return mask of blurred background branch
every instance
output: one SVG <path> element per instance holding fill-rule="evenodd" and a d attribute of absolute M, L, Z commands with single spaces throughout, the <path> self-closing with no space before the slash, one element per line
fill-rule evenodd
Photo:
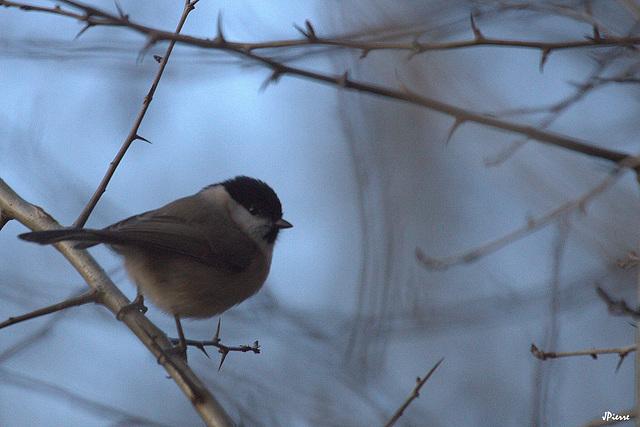
<path fill-rule="evenodd" d="M 233 419 L 245 424 L 380 425 L 390 420 L 428 361 L 446 355 L 447 361 L 429 381 L 429 398 L 413 400 L 397 423 L 408 425 L 447 425 L 453 415 L 464 425 L 553 425 L 586 423 L 618 408 L 634 407 L 635 374 L 632 364 L 621 364 L 617 376 L 608 357 L 595 364 L 575 357 L 541 362 L 528 351 L 533 341 L 549 352 L 564 348 L 628 348 L 637 338 L 627 319 L 608 316 L 607 306 L 592 290 L 601 285 L 613 301 L 633 301 L 637 293 L 633 261 L 639 239 L 637 181 L 622 169 L 637 169 L 638 101 L 638 6 L 636 1 L 468 2 L 315 1 L 268 4 L 241 1 L 199 2 L 180 37 L 161 29 L 175 26 L 175 4 L 96 0 L 90 4 L 28 2 L 51 13 L 26 14 L 18 7 L 2 8 L 0 21 L 6 100 L 0 108 L 0 144 L 2 177 L 28 199 L 35 200 L 64 223 L 72 223 L 92 192 L 135 117 L 167 42 L 179 41 L 139 133 L 154 144 L 133 144 L 89 221 L 99 225 L 148 209 L 234 174 L 252 174 L 273 183 L 297 229 L 280 243 L 268 285 L 255 298 L 225 313 L 225 337 L 244 343 L 260 339 L 261 357 L 231 358 L 221 371 L 203 355 L 189 361 Z M 163 426 L 200 423 L 182 396 L 154 374 L 155 360 L 110 317 L 90 306 L 80 307 L 31 345 L 32 351 L 1 360 L 3 372 L 37 379 L 115 410 L 68 410 L 59 394 L 38 386 L 16 390 L 15 381 L 1 382 L 0 414 L 3 425 L 33 424 L 45 401 L 51 417 L 79 424 L 117 423 L 132 414 Z M 1 263 L 0 313 L 25 312 L 63 298 L 79 285 L 53 253 L 14 241 L 23 228 L 11 220 L 0 233 Z M 458 268 L 428 270 L 415 256 L 416 247 L 430 260 L 452 260 L 445 254 L 475 253 L 502 241 L 497 235 L 509 240 Z M 124 292 L 135 292 L 111 255 L 96 248 L 95 255 Z M 6 349 L 40 325 L 35 321 L 2 330 Z M 187 324 L 189 337 L 212 337 L 212 321 Z M 162 329 L 172 329 L 171 322 L 151 307 L 148 314 Z M 588 156 L 529 142 L 535 138 Z M 112 379 L 94 371 L 97 363 Z"/>

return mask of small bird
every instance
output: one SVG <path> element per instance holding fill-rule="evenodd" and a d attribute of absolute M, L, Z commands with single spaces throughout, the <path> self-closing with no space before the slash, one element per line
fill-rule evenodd
<path fill-rule="evenodd" d="M 253 295 L 262 287 L 269 273 L 274 245 L 281 229 L 289 228 L 293 225 L 282 218 L 281 202 L 272 188 L 262 181 L 244 176 L 237 177 L 206 187 L 196 194 L 176 200 L 158 209 L 131 217 L 99 230 L 79 228 L 30 232 L 19 235 L 21 239 L 42 244 L 49 244 L 61 241 L 76 241 L 75 248 L 87 248 L 100 243 L 108 244 L 114 251 L 123 256 L 125 269 L 138 288 L 138 302 L 144 294 L 159 308 L 175 317 L 183 351 L 187 351 L 179 318 L 208 318 L 223 312 Z"/>

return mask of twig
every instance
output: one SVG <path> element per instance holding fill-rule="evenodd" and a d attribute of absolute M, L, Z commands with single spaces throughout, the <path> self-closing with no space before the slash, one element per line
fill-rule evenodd
<path fill-rule="evenodd" d="M 444 359 L 443 356 L 431 369 L 424 378 L 417 377 L 416 381 L 416 385 L 411 393 L 404 403 L 401 406 L 394 414 L 390 420 L 385 424 L 385 427 L 389 427 L 393 425 L 402 415 L 404 411 L 409 405 L 413 400 L 419 397 L 419 392 L 422 387 L 430 377 Z"/>
<path fill-rule="evenodd" d="M 429 257 L 419 248 L 416 249 L 416 258 L 424 267 L 430 270 L 445 270 L 462 264 L 475 262 L 504 247 L 521 239 L 527 235 L 545 226 L 549 225 L 552 221 L 577 209 L 584 209 L 588 202 L 612 186 L 620 178 L 623 167 L 618 167 L 609 173 L 603 180 L 580 197 L 560 206 L 544 215 L 536 219 L 531 219 L 523 226 L 503 236 L 489 242 L 479 247 L 466 252 L 439 259 Z M 636 167 L 634 162 L 632 167 Z"/>
<path fill-rule="evenodd" d="M 255 341 L 253 345 L 228 346 L 221 343 L 220 334 L 220 328 L 221 324 L 219 319 L 215 335 L 213 339 L 208 341 L 200 341 L 185 339 L 184 342 L 187 346 L 192 346 L 197 348 L 203 352 L 208 358 L 209 356 L 205 348 L 207 346 L 212 346 L 218 348 L 218 352 L 222 355 L 218 369 L 219 371 L 229 352 L 252 352 L 255 354 L 259 354 L 260 350 L 258 341 Z M 175 345 L 181 343 L 180 339 L 169 339 Z"/>
<path fill-rule="evenodd" d="M 275 60 L 252 53 L 256 47 L 246 43 L 238 43 L 229 41 L 219 35 L 213 39 L 205 39 L 168 32 L 137 24 L 126 17 L 117 16 L 74 1 L 65 0 L 64 3 L 83 10 L 86 14 L 75 17 L 90 26 L 107 25 L 126 27 L 145 35 L 149 41 L 147 45 L 163 40 L 169 40 L 189 45 L 232 52 L 242 57 L 249 58 L 270 68 L 272 72 L 269 82 L 285 74 L 313 80 L 350 90 L 358 91 L 398 100 L 429 109 L 451 116 L 458 122 L 472 122 L 522 135 L 534 140 L 584 154 L 620 163 L 630 156 L 626 153 L 597 146 L 591 143 L 546 131 L 530 126 L 507 122 L 490 116 L 450 105 L 406 90 L 402 91 L 358 82 L 351 79 L 345 74 L 338 76 L 331 76 L 285 65 Z M 16 3 L 0 0 L 0 5 L 20 7 Z M 608 43 L 622 43 L 620 39 L 605 40 Z M 624 40 L 624 45 L 634 42 L 640 43 L 640 39 L 636 40 Z M 314 38 L 305 36 L 305 41 Z M 50 12 L 57 13 L 54 7 Z M 523 42 L 521 48 L 529 42 Z"/>
<path fill-rule="evenodd" d="M 131 144 L 138 139 L 146 140 L 138 135 L 139 128 L 151 102 L 176 41 L 172 39 L 165 53 L 160 61 L 160 65 L 150 89 L 144 99 L 142 107 L 136 119 L 132 128 L 118 153 L 110 164 L 108 169 L 97 189 L 73 225 L 75 227 L 83 227 L 87 221 L 91 213 L 99 201 L 115 171 Z M 186 20 L 189 13 L 194 9 L 195 5 L 199 0 L 187 0 L 180 20 L 175 32 L 175 36 L 179 34 Z M 113 16 L 104 14 L 98 10 L 87 6 L 80 6 L 74 2 L 64 1 L 66 3 L 85 9 L 88 17 L 98 15 L 107 19 L 116 20 Z M 126 24 L 130 22 L 127 16 L 120 11 L 120 15 L 119 19 Z M 148 44 L 152 44 L 155 39 L 152 34 L 148 34 L 150 38 Z M 87 28 L 91 24 L 87 23 Z"/>
<path fill-rule="evenodd" d="M 93 290 L 79 296 L 70 298 L 62 302 L 18 316 L 10 317 L 6 320 L 0 323 L 0 329 L 34 318 L 52 313 L 72 307 L 82 305 L 93 302 L 96 303 L 100 302 L 101 295 Z"/>
<path fill-rule="evenodd" d="M 532 343 L 531 348 L 532 354 L 537 358 L 544 361 L 544 360 L 564 357 L 583 356 L 590 356 L 595 360 L 599 354 L 619 354 L 620 359 L 616 367 L 616 372 L 618 371 L 625 357 L 632 352 L 638 350 L 636 345 L 621 348 L 601 349 L 595 349 L 567 352 L 544 352 L 540 350 Z"/>
<path fill-rule="evenodd" d="M 599 297 L 606 303 L 609 313 L 615 316 L 630 316 L 636 319 L 640 319 L 640 311 L 632 308 L 628 306 L 626 302 L 622 300 L 617 301 L 612 299 L 600 286 L 596 287 L 596 291 Z"/>
<path fill-rule="evenodd" d="M 0 352 L 0 364 L 4 363 L 13 356 L 18 355 L 36 342 L 47 336 L 52 330 L 54 326 L 68 312 L 62 311 L 57 311 L 54 315 L 48 318 L 46 322 L 34 331 L 31 331 L 24 335 L 15 343 L 8 348 Z M 82 293 L 74 292 L 74 296 L 86 294 L 83 288 Z"/>

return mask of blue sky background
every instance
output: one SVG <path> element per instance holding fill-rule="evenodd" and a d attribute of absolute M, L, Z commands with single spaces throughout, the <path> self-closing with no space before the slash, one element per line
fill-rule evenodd
<path fill-rule="evenodd" d="M 229 344 L 261 343 L 261 355 L 231 354 L 218 373 L 218 360 L 191 351 L 189 362 L 237 422 L 249 425 L 380 425 L 387 421 L 414 387 L 415 377 L 424 375 L 441 356 L 446 358 L 399 422 L 403 425 L 577 425 L 633 406 L 634 367 L 630 357 L 615 374 L 617 356 L 539 362 L 529 352 L 532 342 L 546 350 L 574 350 L 632 345 L 635 332 L 626 319 L 610 317 L 595 293 L 596 284 L 633 304 L 635 271 L 616 268 L 616 261 L 638 247 L 638 196 L 630 173 L 585 208 L 477 262 L 441 272 L 426 271 L 414 258 L 416 247 L 436 258 L 476 248 L 581 195 L 600 182 L 612 168 L 608 163 L 530 141 L 498 166 L 486 166 L 519 138 L 476 125 L 465 124 L 445 143 L 453 119 L 420 108 L 287 76 L 260 91 L 270 71 L 227 54 L 177 47 L 139 133 L 153 143 L 134 142 L 87 225 L 97 228 L 168 202 L 235 175 L 244 174 L 266 180 L 279 194 L 286 219 L 295 225 L 279 239 L 268 283 L 259 294 L 222 315 L 222 339 Z M 68 18 L 4 8 L 0 9 L 0 176 L 17 192 L 67 226 L 73 222 L 95 189 L 132 125 L 158 67 L 151 55 L 164 53 L 165 44 L 138 58 L 145 39 L 122 28 L 94 28 L 73 40 L 82 25 Z M 0 330 L 0 425 L 201 425 L 197 414 L 143 346 L 106 309 L 90 305 Z M 553 104 L 576 92 L 573 83 L 584 81 L 596 66 L 594 59 L 603 51 L 552 52 L 541 74 L 538 51 L 488 47 L 421 54 L 408 61 L 404 52 L 372 52 L 362 60 L 358 52 L 316 49 L 291 65 L 392 87 L 402 84 L 422 94 L 475 111 L 494 112 Z M 214 38 L 220 10 L 227 40 L 266 41 L 300 37 L 294 26 L 310 20 L 319 35 L 370 33 L 382 28 L 424 28 L 423 40 L 471 39 L 468 14 L 478 8 L 466 2 L 280 2 L 200 1 L 182 33 Z M 82 280 L 53 248 L 32 246 L 15 238 L 26 229 L 13 220 L 0 233 L 0 317 L 5 318 L 60 301 L 83 288 Z M 630 85 L 610 85 L 593 92 L 557 117 L 549 130 L 634 154 L 637 149 L 637 88 Z M 555 41 L 582 39 L 592 28 L 567 17 L 542 17 L 532 12 L 485 14 L 476 21 L 486 36 Z M 178 2 L 118 2 L 134 21 L 167 30 L 174 29 L 182 10 Z M 621 4 L 595 8 L 603 29 L 622 36 L 633 29 L 634 14 Z M 90 250 L 129 297 L 136 295 L 115 255 L 100 247 Z M 193 339 L 210 339 L 217 321 L 186 322 L 186 334 Z M 175 335 L 173 320 L 152 306 L 147 315 L 170 335 Z M 549 114 L 540 114 L 504 118 L 538 126 Z M 633 51 L 605 71 L 611 74 L 636 61 Z M 270 51 L 287 60 L 306 50 Z M 116 12 L 114 3 L 95 0 L 91 4 Z"/>

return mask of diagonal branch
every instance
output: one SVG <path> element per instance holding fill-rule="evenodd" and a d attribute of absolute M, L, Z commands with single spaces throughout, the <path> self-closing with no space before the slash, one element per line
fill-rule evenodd
<path fill-rule="evenodd" d="M 426 382 L 442 362 L 445 358 L 443 356 L 430 370 L 423 379 L 418 377 L 416 381 L 416 385 L 412 391 L 410 395 L 401 406 L 394 414 L 390 420 L 385 424 L 385 427 L 390 427 L 401 417 L 403 413 L 413 400 L 419 397 L 419 392 Z"/>
<path fill-rule="evenodd" d="M 407 90 L 399 90 L 363 83 L 350 79 L 347 74 L 333 76 L 286 65 L 268 57 L 257 55 L 251 51 L 256 49 L 252 44 L 232 42 L 219 35 L 213 39 L 197 38 L 155 29 L 135 23 L 125 16 L 114 15 L 76 1 L 64 0 L 64 3 L 84 11 L 86 15 L 63 14 L 75 18 L 92 25 L 108 25 L 125 27 L 145 35 L 148 40 L 148 44 L 163 40 L 169 40 L 193 46 L 230 52 L 264 65 L 272 70 L 271 82 L 275 76 L 279 77 L 286 74 L 324 83 L 344 89 L 367 93 L 401 101 L 439 112 L 452 117 L 458 122 L 471 122 L 521 135 L 540 142 L 617 163 L 629 157 L 627 153 L 596 146 L 590 142 L 546 131 L 530 126 L 508 122 L 489 115 L 478 113 L 423 96 Z M 617 40 L 618 44 L 640 43 L 640 40 L 611 39 L 607 42 L 612 44 Z M 18 3 L 0 0 L 0 5 L 20 7 Z M 313 32 L 314 37 L 305 36 L 305 40 L 317 38 Z M 50 13 L 58 13 L 56 8 L 51 8 Z M 523 42 L 519 47 L 526 47 L 527 42 Z M 292 46 L 290 44 L 284 44 L 278 47 Z M 597 39 L 598 44 L 604 39 Z M 483 36 L 480 40 L 486 40 Z"/>
<path fill-rule="evenodd" d="M 154 95 L 176 41 L 172 40 L 160 62 L 159 69 L 148 93 L 144 99 L 142 107 L 127 138 L 111 163 L 106 173 L 98 187 L 78 218 L 73 225 L 75 227 L 83 227 L 86 223 L 91 213 L 97 204 L 100 198 L 105 191 L 108 184 L 120 162 L 133 142 L 138 139 L 145 140 L 138 135 L 138 131 Z M 92 16 L 99 16 L 103 18 L 117 21 L 118 19 L 126 23 L 130 22 L 127 15 L 124 15 L 121 11 L 119 18 L 106 14 L 96 9 L 84 6 L 88 18 Z M 184 24 L 189 13 L 193 10 L 195 5 L 200 0 L 195 0 L 191 1 L 187 0 L 180 20 L 174 35 L 178 35 Z M 152 43 L 153 38 L 150 38 L 149 44 Z M 150 32 L 148 37 L 153 37 Z M 74 3 L 62 0 L 66 3 Z"/>
<path fill-rule="evenodd" d="M 603 180 L 580 197 L 558 207 L 538 218 L 528 220 L 525 225 L 485 244 L 480 247 L 461 253 L 438 259 L 427 256 L 420 248 L 416 249 L 416 258 L 427 270 L 445 270 L 462 264 L 475 262 L 499 250 L 504 247 L 521 239 L 537 230 L 550 224 L 555 220 L 575 210 L 584 209 L 587 203 L 612 186 L 620 177 L 624 167 L 637 168 L 637 163 L 629 158 L 611 172 Z"/>
<path fill-rule="evenodd" d="M 115 285 L 96 261 L 84 250 L 74 249 L 71 242 L 59 242 L 54 245 L 87 282 L 102 304 L 115 314 L 123 311 L 122 320 L 150 351 L 183 391 L 207 425 L 219 425 L 223 426 L 232 424 L 225 412 L 201 381 L 179 355 L 171 351 L 173 347 L 164 333 L 137 310 L 121 310 L 131 303 Z M 30 204 L 13 191 L 4 181 L 0 178 L 0 206 L 3 216 L 13 218 L 33 230 L 60 229 L 60 225 L 40 207 Z"/>
<path fill-rule="evenodd" d="M 0 329 L 34 318 L 66 309 L 71 307 L 78 306 L 93 302 L 98 304 L 100 301 L 100 294 L 94 291 L 90 291 L 79 296 L 73 297 L 59 303 L 18 316 L 13 317 L 9 317 L 6 321 L 0 322 Z"/>

